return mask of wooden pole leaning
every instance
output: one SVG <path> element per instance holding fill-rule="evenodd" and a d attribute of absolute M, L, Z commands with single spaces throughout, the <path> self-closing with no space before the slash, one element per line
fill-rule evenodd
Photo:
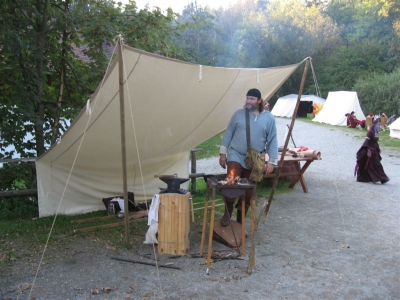
<path fill-rule="evenodd" d="M 276 173 L 269 197 L 264 203 L 262 208 L 257 216 L 254 226 L 254 235 L 252 235 L 251 244 L 251 251 L 249 259 L 248 270 L 248 274 L 251 274 L 252 270 L 254 266 L 255 244 L 255 234 L 257 230 L 259 223 L 262 217 L 264 222 L 268 213 L 279 179 L 280 172 L 284 162 L 284 158 L 289 141 L 294 125 L 300 103 L 302 93 L 308 69 L 311 59 L 309 56 L 306 60 L 306 64 L 304 69 L 297 100 L 295 108 L 292 117 L 291 122 L 282 152 L 280 160 L 278 164 L 278 168 Z"/>
<path fill-rule="evenodd" d="M 201 257 L 203 254 L 204 246 L 205 242 L 205 238 L 207 227 L 207 219 L 209 199 L 209 190 L 210 188 L 207 181 L 207 183 L 206 194 L 204 212 L 203 216 L 202 233 L 200 248 L 200 250 L 199 252 Z"/>
<path fill-rule="evenodd" d="M 119 79 L 119 88 L 120 110 L 120 116 L 121 138 L 122 164 L 123 180 L 123 194 L 124 202 L 125 236 L 125 241 L 127 249 L 130 249 L 131 247 L 129 240 L 129 218 L 127 217 L 129 212 L 128 204 L 127 181 L 126 153 L 125 132 L 125 122 L 124 99 L 124 70 L 122 52 L 122 37 L 120 34 L 118 37 L 118 57 Z"/>
<path fill-rule="evenodd" d="M 207 268 L 206 273 L 208 276 L 211 265 L 212 244 L 213 238 L 214 225 L 215 209 L 215 202 L 216 192 L 216 188 L 217 187 L 213 186 L 212 191 L 212 204 L 210 221 L 209 230 L 208 252 L 207 255 Z"/>

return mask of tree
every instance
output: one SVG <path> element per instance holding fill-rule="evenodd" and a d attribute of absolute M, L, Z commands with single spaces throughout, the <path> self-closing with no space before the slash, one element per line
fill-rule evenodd
<path fill-rule="evenodd" d="M 215 15 L 207 7 L 205 8 L 197 5 L 197 2 L 192 2 L 185 7 L 181 16 L 177 20 L 178 23 L 183 24 L 182 32 L 173 37 L 173 44 L 184 53 L 184 60 L 190 62 L 205 65 L 216 65 L 215 57 L 218 55 L 219 49 L 219 42 L 217 39 L 217 34 L 215 26 Z"/>
<path fill-rule="evenodd" d="M 9 158 L 16 154 L 22 157 L 36 157 L 42 155 L 50 146 L 56 142 L 60 135 L 68 127 L 68 123 L 63 121 L 73 119 L 96 88 L 107 68 L 110 53 L 105 48 L 114 44 L 114 38 L 121 33 L 126 43 L 141 49 L 177 58 L 176 51 L 169 38 L 179 26 L 173 22 L 177 15 L 170 9 L 165 16 L 158 8 L 152 11 L 138 10 L 134 1 L 129 2 L 125 7 L 115 5 L 113 1 L 99 0 L 17 0 L 1 2 L 0 23 L 0 32 L 1 40 L 0 55 L 2 59 L 0 66 L 0 120 L 1 138 L 0 143 L 1 151 L 0 158 Z M 8 167 L 0 169 L 1 181 L 6 183 L 5 177 L 10 178 L 11 182 L 22 181 L 27 188 L 35 188 L 35 180 L 11 176 L 18 175 Z M 5 152 L 5 148 L 12 145 L 16 148 L 12 152 Z M 13 189 L 14 185 L 9 185 L 7 189 Z"/>
<path fill-rule="evenodd" d="M 314 6 L 307 7 L 299 1 L 293 0 L 275 1 L 271 2 L 266 11 L 253 12 L 241 25 L 242 30 L 239 38 L 241 47 L 240 60 L 242 65 L 248 65 L 252 62 L 256 62 L 258 66 L 269 67 L 279 65 L 287 65 L 299 62 L 309 56 L 313 58 L 314 64 L 321 57 L 328 55 L 340 40 L 337 28 L 331 18 L 325 16 Z M 298 70 L 294 77 L 292 75 L 275 97 L 291 93 L 298 91 L 302 71 Z M 314 84 L 312 76 L 308 76 L 308 86 L 314 88 Z M 307 92 L 307 83 L 304 91 Z M 252 45 L 246 47 L 243 45 Z"/>
<path fill-rule="evenodd" d="M 353 88 L 357 92 L 360 102 L 365 114 L 372 112 L 379 114 L 383 112 L 389 116 L 393 114 L 400 115 L 400 88 L 398 83 L 400 82 L 400 67 L 390 74 L 374 74 L 367 78 L 357 80 Z"/>

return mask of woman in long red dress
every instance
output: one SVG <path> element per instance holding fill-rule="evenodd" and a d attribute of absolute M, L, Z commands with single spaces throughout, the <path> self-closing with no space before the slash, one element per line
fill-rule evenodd
<path fill-rule="evenodd" d="M 355 171 L 357 178 L 357 182 L 371 182 L 375 183 L 379 182 L 382 184 L 388 183 L 389 179 L 385 173 L 381 161 L 380 148 L 378 143 L 379 137 L 378 131 L 380 124 L 379 120 L 375 120 L 367 133 L 366 139 L 361 147 L 358 151 L 356 156 L 357 160 Z"/>

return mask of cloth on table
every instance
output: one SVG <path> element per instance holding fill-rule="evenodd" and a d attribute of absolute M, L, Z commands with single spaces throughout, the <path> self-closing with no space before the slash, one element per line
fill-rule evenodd
<path fill-rule="evenodd" d="M 299 157 L 298 156 L 306 158 L 312 158 L 316 160 L 321 160 L 321 152 L 317 150 L 309 149 L 308 147 L 302 146 L 299 148 L 289 148 L 287 152 L 291 155 L 295 157 Z"/>

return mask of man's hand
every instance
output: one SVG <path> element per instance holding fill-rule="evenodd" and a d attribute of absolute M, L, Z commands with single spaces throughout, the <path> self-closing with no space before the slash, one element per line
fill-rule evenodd
<path fill-rule="evenodd" d="M 226 167 L 226 154 L 220 154 L 219 163 L 221 167 L 225 169 Z"/>
<path fill-rule="evenodd" d="M 267 163 L 266 165 L 266 169 L 265 173 L 267 174 L 271 174 L 274 170 L 274 165 L 270 163 Z"/>

